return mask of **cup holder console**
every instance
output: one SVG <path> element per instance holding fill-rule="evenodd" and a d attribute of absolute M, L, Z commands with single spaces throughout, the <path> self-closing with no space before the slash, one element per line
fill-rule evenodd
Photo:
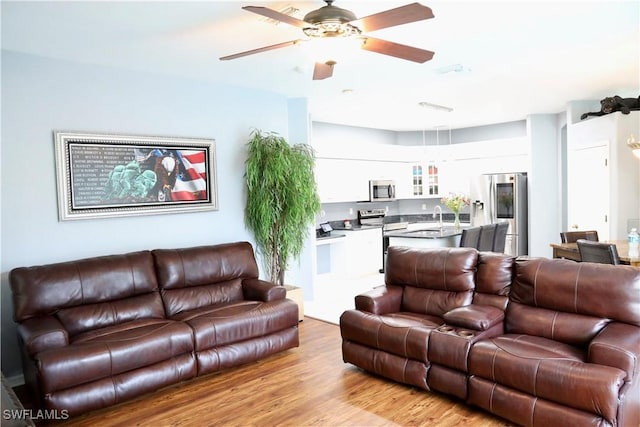
<path fill-rule="evenodd" d="M 437 331 L 448 334 L 455 335 L 465 338 L 471 338 L 475 336 L 475 333 L 471 331 L 465 330 L 457 330 L 454 326 L 444 325 L 437 328 Z"/>

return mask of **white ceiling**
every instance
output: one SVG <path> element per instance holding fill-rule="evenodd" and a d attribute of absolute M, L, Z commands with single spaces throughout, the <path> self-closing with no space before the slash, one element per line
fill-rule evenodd
<path fill-rule="evenodd" d="M 435 18 L 377 31 L 371 36 L 435 51 L 434 60 L 419 64 L 354 48 L 332 56 L 338 61 L 332 79 L 312 81 L 313 62 L 329 58 L 315 58 L 311 42 L 224 62 L 217 57 L 303 37 L 300 29 L 284 24 L 274 25 L 260 16 L 240 9 L 244 5 L 266 6 L 277 11 L 289 6 L 299 9 L 298 18 L 324 5 L 323 1 L 156 1 L 14 2 L 2 0 L 2 48 L 55 58 L 168 74 L 262 89 L 308 99 L 313 120 L 391 130 L 414 130 L 445 126 L 457 128 L 525 119 L 529 114 L 562 112 L 570 100 L 600 99 L 615 94 L 627 97 L 640 95 L 640 1 L 491 1 L 421 0 L 434 11 Z M 335 5 L 350 10 L 361 17 L 412 2 L 406 1 L 336 1 Z M 454 108 L 453 112 L 426 110 L 417 104 L 422 101 Z"/>

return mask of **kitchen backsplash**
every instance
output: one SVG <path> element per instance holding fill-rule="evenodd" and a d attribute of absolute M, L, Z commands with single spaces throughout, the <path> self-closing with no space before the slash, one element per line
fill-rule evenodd
<path fill-rule="evenodd" d="M 449 211 L 439 198 L 431 199 L 406 199 L 389 202 L 372 203 L 368 202 L 360 203 L 353 202 L 337 203 L 326 203 L 321 206 L 321 211 L 316 217 L 316 225 L 322 223 L 349 220 L 352 224 L 357 225 L 358 210 L 385 209 L 386 214 L 385 219 L 385 223 L 406 221 L 411 222 L 416 222 L 421 221 L 430 222 L 434 220 L 432 214 L 436 205 L 440 205 L 443 212 L 443 221 L 448 222 L 453 222 L 454 218 L 454 214 Z M 469 222 L 469 208 L 467 207 L 461 211 L 460 218 L 462 222 Z"/>

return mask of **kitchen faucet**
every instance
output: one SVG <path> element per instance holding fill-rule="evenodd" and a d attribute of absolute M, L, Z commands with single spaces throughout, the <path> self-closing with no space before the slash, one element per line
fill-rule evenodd
<path fill-rule="evenodd" d="M 434 208 L 432 215 L 432 216 L 435 220 L 436 216 L 436 212 L 440 213 L 439 214 L 439 218 L 440 230 L 444 229 L 443 228 L 442 215 L 442 210 L 440 205 L 436 205 Z"/>

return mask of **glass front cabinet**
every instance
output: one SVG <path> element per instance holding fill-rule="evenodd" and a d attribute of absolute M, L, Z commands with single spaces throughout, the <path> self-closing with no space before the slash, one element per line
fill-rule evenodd
<path fill-rule="evenodd" d="M 414 164 L 411 166 L 412 170 L 412 197 L 419 198 L 423 197 L 440 196 L 440 188 L 438 167 L 433 161 L 425 164 L 419 163 Z"/>

